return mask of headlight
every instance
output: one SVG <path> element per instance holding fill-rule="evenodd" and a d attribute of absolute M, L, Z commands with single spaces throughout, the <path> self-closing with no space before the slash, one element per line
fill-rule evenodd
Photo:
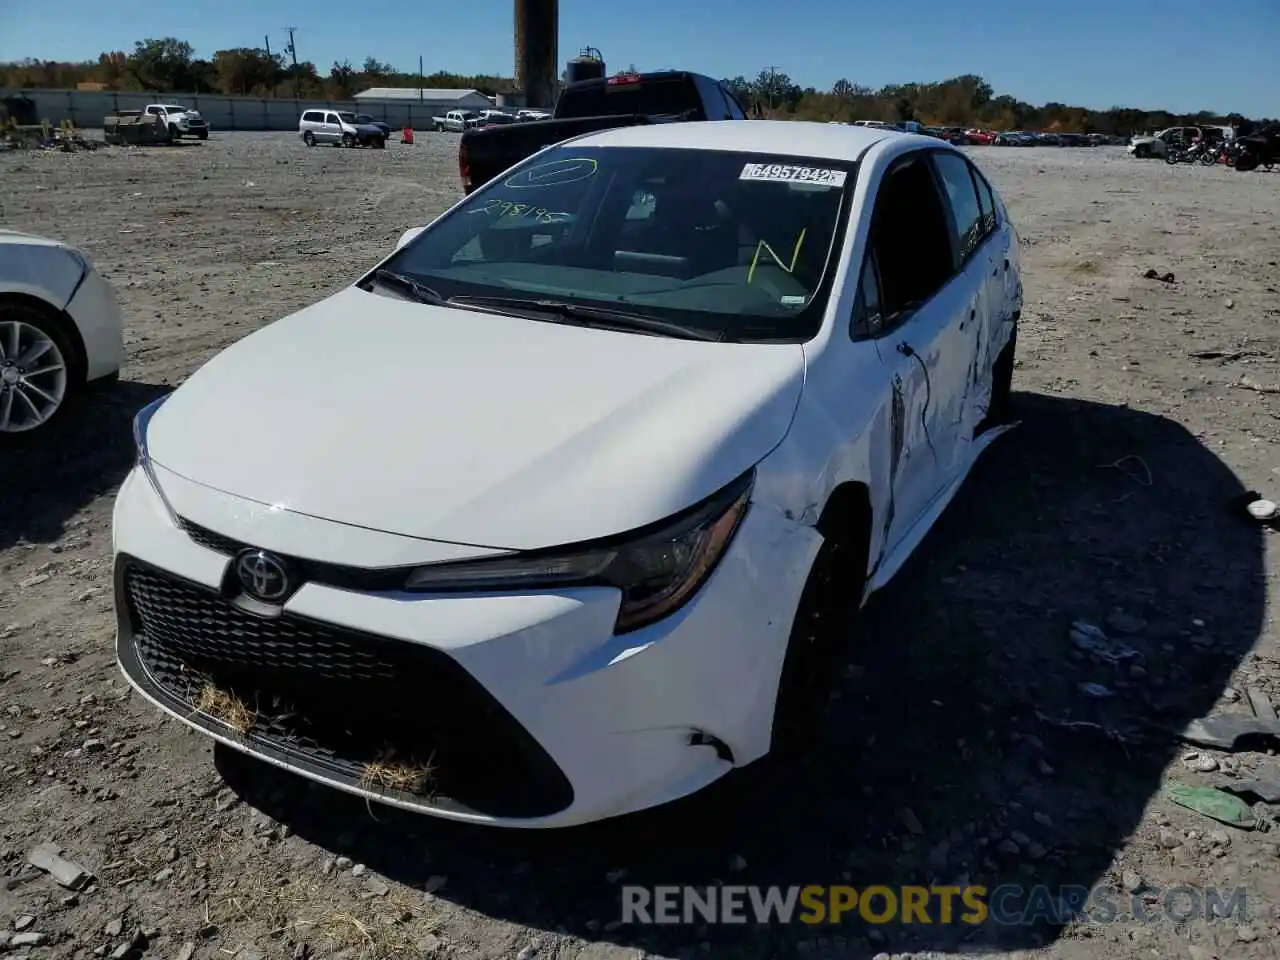
<path fill-rule="evenodd" d="M 676 611 L 700 588 L 725 552 L 746 513 L 754 480 L 754 469 L 694 507 L 668 520 L 617 539 L 570 548 L 515 555 L 505 558 L 421 567 L 409 576 L 405 589 L 417 592 L 455 592 L 602 585 L 615 587 L 623 593 L 614 633 L 624 633 L 644 627 Z"/>
<path fill-rule="evenodd" d="M 165 394 L 143 407 L 135 416 L 133 423 L 133 437 L 135 448 L 135 466 L 140 468 L 172 519 L 177 523 L 177 515 L 170 504 L 159 483 L 149 456 L 148 435 L 148 427 L 154 415 L 171 394 Z"/>

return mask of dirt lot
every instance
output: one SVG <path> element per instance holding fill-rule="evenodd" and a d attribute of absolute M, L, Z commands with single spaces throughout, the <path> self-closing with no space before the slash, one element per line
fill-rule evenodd
<path fill-rule="evenodd" d="M 458 197 L 454 137 L 428 134 L 384 151 L 307 150 L 291 136 L 243 134 L 168 149 L 0 155 L 0 224 L 64 237 L 85 247 L 119 289 L 128 313 L 128 360 L 120 386 L 96 395 L 44 450 L 0 454 L 0 920 L 11 956 L 68 957 L 294 957 L 622 958 L 925 955 L 984 949 L 1056 957 L 1275 957 L 1280 927 L 1280 807 L 1256 803 L 1257 830 L 1232 829 L 1169 802 L 1168 780 L 1203 785 L 1280 772 L 1274 752 L 1192 752 L 1168 733 L 1215 710 L 1245 713 L 1250 689 L 1280 702 L 1280 636 L 1266 603 L 1278 568 L 1274 536 L 1231 513 L 1227 501 L 1247 488 L 1280 494 L 1280 241 L 1280 176 L 1133 161 L 1118 150 L 992 149 L 974 151 L 1008 201 L 1022 233 L 1027 295 L 1015 384 L 1024 424 L 995 445 L 921 552 L 873 605 L 832 713 L 829 737 L 800 771 L 761 767 L 693 801 L 620 823 L 556 834 L 503 834 L 391 813 L 225 755 L 129 694 L 114 665 L 109 563 L 112 492 L 131 463 L 130 417 L 141 404 L 244 334 L 351 281 L 408 227 L 425 221 Z M 1117 923 L 1038 924 L 673 927 L 620 926 L 619 883 L 1040 884 L 1109 889 L 1122 910 Z M 1157 915 L 1164 890 L 1246 887 L 1247 916 L 1181 923 Z M 24 865 L 29 849 L 50 840 L 97 879 L 76 893 Z M 1074 647 L 1067 634 L 1073 618 L 1091 620 L 1137 653 L 1113 665 Z M 1125 920 L 1135 898 L 1156 921 Z"/>

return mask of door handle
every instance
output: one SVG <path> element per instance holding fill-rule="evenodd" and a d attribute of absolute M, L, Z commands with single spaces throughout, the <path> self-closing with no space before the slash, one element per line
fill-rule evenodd
<path fill-rule="evenodd" d="M 1010 262 L 1007 256 L 1004 260 L 1004 270 L 1007 272 L 1010 266 Z"/>
<path fill-rule="evenodd" d="M 961 331 L 965 330 L 969 322 L 973 321 L 976 316 L 976 309 L 971 309 L 967 320 L 961 322 L 960 327 Z"/>

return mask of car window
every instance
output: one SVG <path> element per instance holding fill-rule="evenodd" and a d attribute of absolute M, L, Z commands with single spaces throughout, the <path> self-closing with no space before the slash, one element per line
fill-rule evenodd
<path fill-rule="evenodd" d="M 316 111 L 307 111 L 302 118 L 304 122 L 323 122 L 322 118 L 322 114 Z"/>
<path fill-rule="evenodd" d="M 708 120 L 722 120 L 728 118 L 729 113 L 718 83 L 705 77 L 697 77 L 696 84 L 704 100 L 704 106 Z"/>
<path fill-rule="evenodd" d="M 697 119 L 715 119 L 704 117 L 695 85 L 685 76 L 663 77 L 650 76 L 636 79 L 612 78 L 608 81 L 565 90 L 558 105 L 557 114 L 567 117 L 578 117 L 629 114 L 642 115 L 657 115 L 678 114 L 693 110 Z"/>
<path fill-rule="evenodd" d="M 969 163 L 962 155 L 940 151 L 934 155 L 934 162 L 948 197 L 954 235 L 962 262 L 967 259 L 981 242 L 984 234 L 982 211 Z"/>
<path fill-rule="evenodd" d="M 339 123 L 338 117 L 334 114 L 325 114 L 325 123 L 335 125 Z"/>
<path fill-rule="evenodd" d="M 878 291 L 883 321 L 880 333 L 888 332 L 904 322 L 946 284 L 955 272 L 951 221 L 925 151 L 915 151 L 895 161 L 877 187 L 868 241 L 875 258 Z"/>
<path fill-rule="evenodd" d="M 983 235 L 993 233 L 998 225 L 998 213 L 993 189 L 981 172 L 973 167 L 972 173 L 978 186 L 980 199 L 982 206 L 984 221 Z"/>
<path fill-rule="evenodd" d="M 727 108 L 731 118 L 737 120 L 742 120 L 746 119 L 746 112 L 731 91 L 721 86 L 721 93 L 725 99 Z"/>
<path fill-rule="evenodd" d="M 159 108 L 154 106 L 150 106 L 146 108 L 146 113 L 150 115 L 157 115 L 159 112 Z"/>
<path fill-rule="evenodd" d="M 725 151 L 643 148 L 588 148 L 566 145 L 529 159 L 473 195 L 399 251 L 386 266 L 416 276 L 446 296 L 499 295 L 547 298 L 607 306 L 716 332 L 735 340 L 805 340 L 817 333 L 830 292 L 833 257 L 843 233 L 856 164 Z"/>
<path fill-rule="evenodd" d="M 852 331 L 855 337 L 876 337 L 882 332 L 883 318 L 879 279 L 873 250 L 868 250 L 864 260 L 855 301 L 854 323 Z"/>

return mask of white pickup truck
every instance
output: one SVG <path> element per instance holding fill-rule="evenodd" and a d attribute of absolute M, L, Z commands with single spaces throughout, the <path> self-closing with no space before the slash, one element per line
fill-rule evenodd
<path fill-rule="evenodd" d="M 452 110 L 441 116 L 433 117 L 433 127 L 437 131 L 461 132 L 477 126 L 480 120 L 480 113 L 470 110 Z"/>
<path fill-rule="evenodd" d="M 170 139 L 175 140 L 184 137 L 195 137 L 201 140 L 207 140 L 209 135 L 209 125 L 199 112 L 180 105 L 166 104 L 150 104 L 145 109 L 145 114 L 160 118 L 168 130 Z"/>

